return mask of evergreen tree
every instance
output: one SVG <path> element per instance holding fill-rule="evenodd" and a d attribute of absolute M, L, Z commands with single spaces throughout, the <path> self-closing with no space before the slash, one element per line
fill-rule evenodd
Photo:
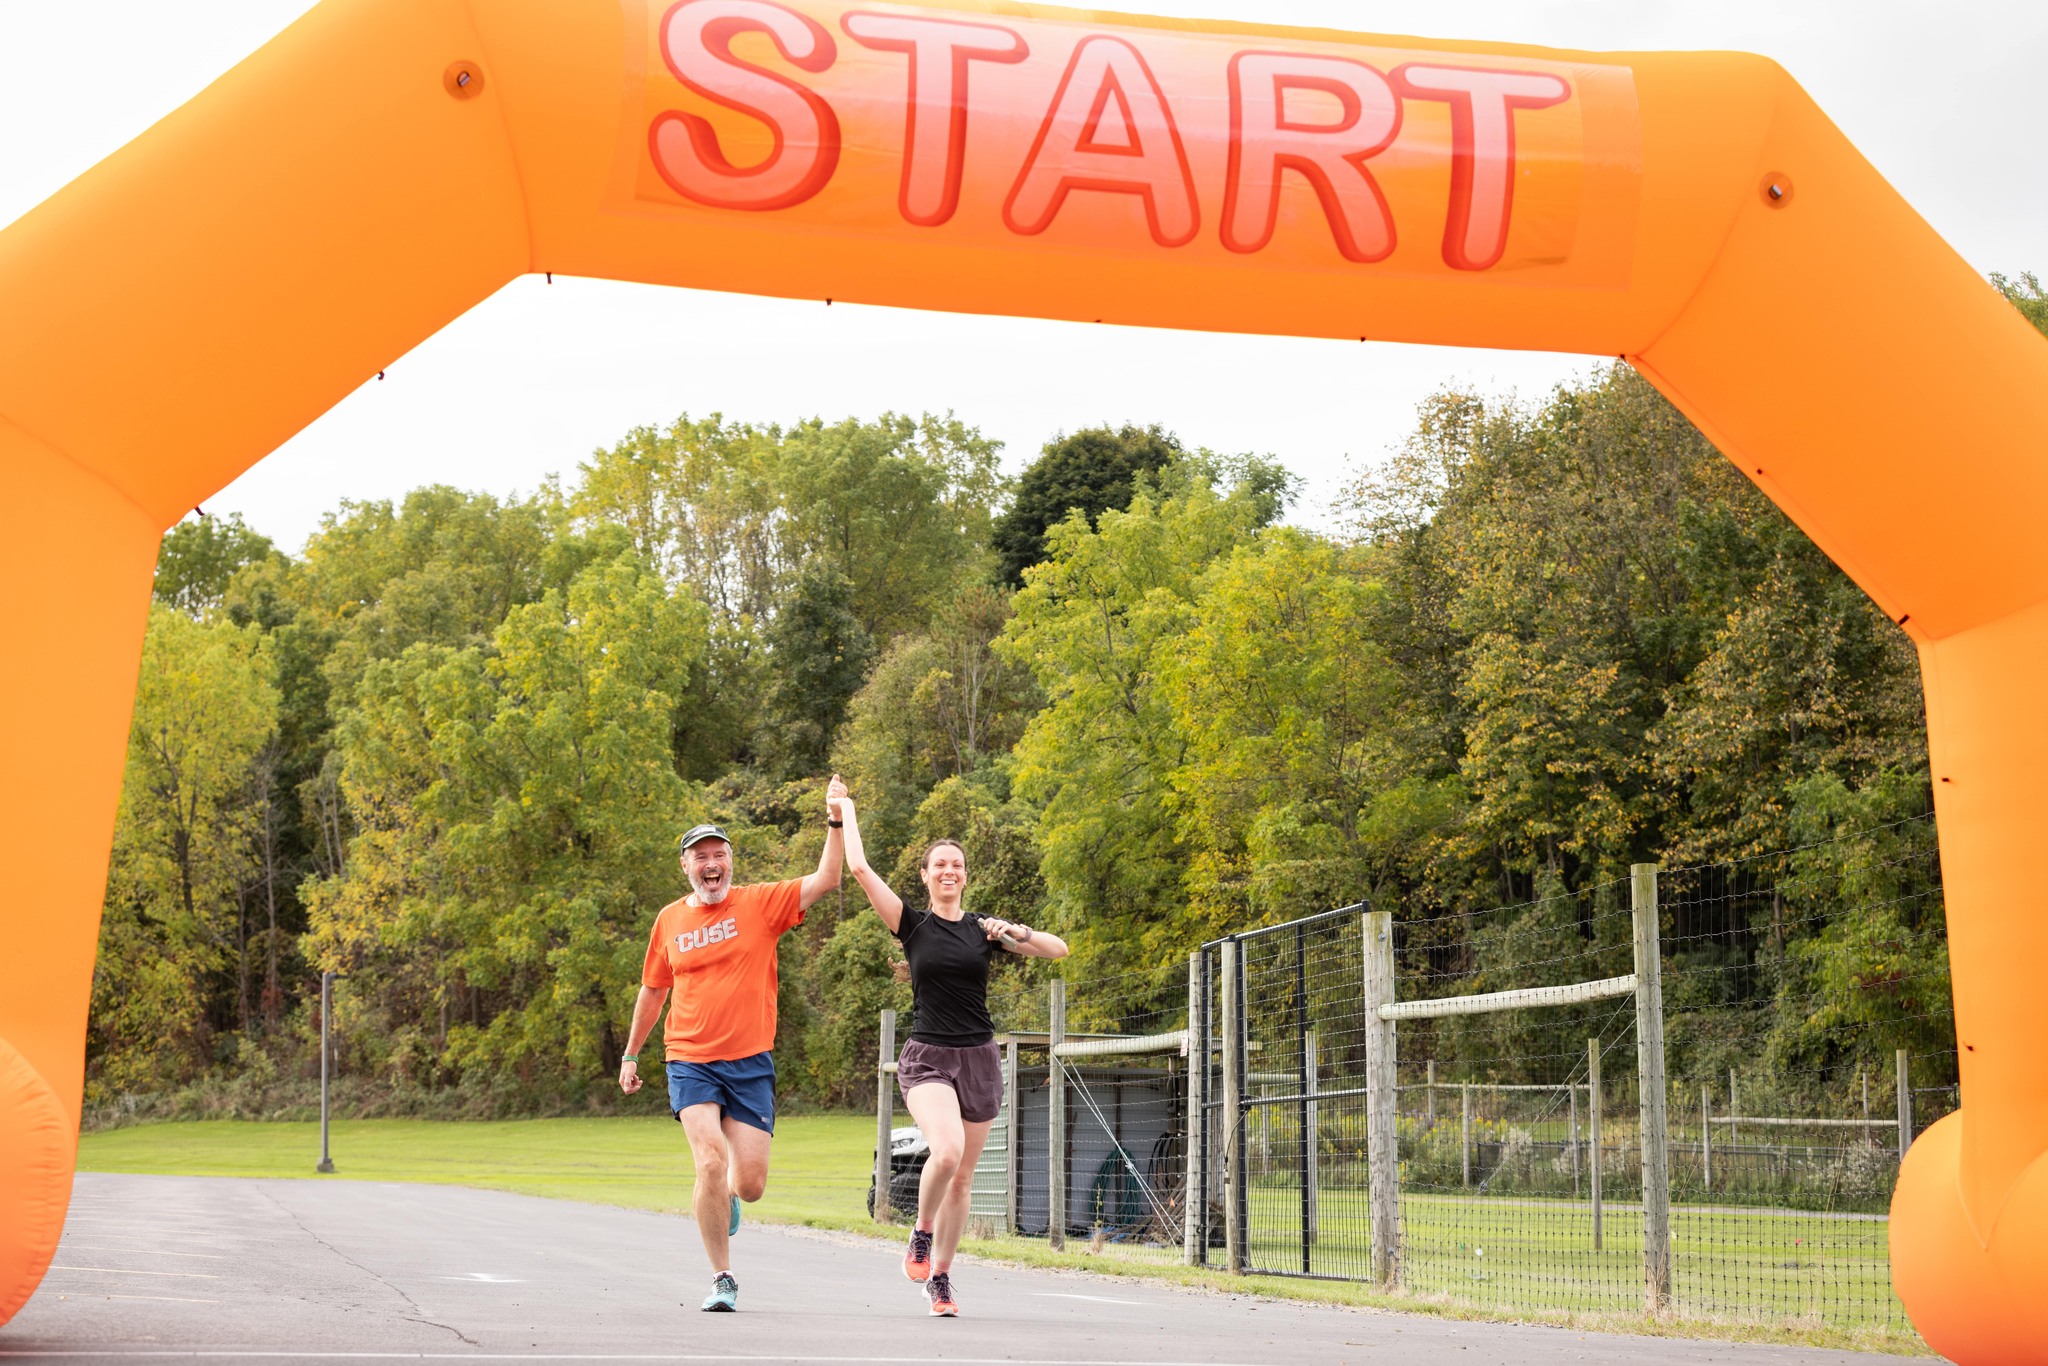
<path fill-rule="evenodd" d="M 767 633 L 773 681 L 761 718 L 762 732 L 754 749 L 786 779 L 820 772 L 874 652 L 874 641 L 854 610 L 854 584 L 831 563 L 818 558 L 803 565 L 781 601 Z"/>
<path fill-rule="evenodd" d="M 1021 587 L 1025 570 L 1047 558 L 1047 531 L 1078 510 L 1092 529 L 1103 511 L 1127 508 L 1140 476 L 1155 473 L 1185 452 L 1177 439 L 1156 424 L 1142 428 L 1128 424 L 1120 428 L 1087 428 L 1053 438 L 1021 476 L 1008 510 L 995 522 L 990 541 L 996 555 L 998 582 Z"/>

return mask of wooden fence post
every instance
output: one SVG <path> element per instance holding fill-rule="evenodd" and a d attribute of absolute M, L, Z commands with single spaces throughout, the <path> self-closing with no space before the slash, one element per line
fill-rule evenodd
<path fill-rule="evenodd" d="M 1399 1189 L 1395 1022 L 1379 1018 L 1379 1007 L 1394 1003 L 1395 991 L 1391 911 L 1369 911 L 1364 916 L 1365 997 L 1367 1038 L 1367 1127 L 1368 1193 L 1372 1281 L 1382 1289 L 1392 1289 L 1399 1285 Z"/>
<path fill-rule="evenodd" d="M 1574 1188 L 1573 1193 L 1574 1199 L 1578 1198 L 1581 1190 L 1583 1167 L 1581 1148 L 1581 1131 L 1577 1084 L 1567 1084 L 1570 1115 L 1569 1148 L 1571 1154 Z"/>
<path fill-rule="evenodd" d="M 1239 944 L 1227 938 L 1221 946 L 1222 1049 L 1223 1093 L 1222 1117 L 1227 1271 L 1242 1273 L 1247 1263 L 1242 1214 L 1245 1192 L 1242 1075 L 1242 1022 L 1238 1000 Z"/>
<path fill-rule="evenodd" d="M 1730 1093 L 1730 1104 L 1728 1112 L 1731 1120 L 1742 1116 L 1737 1087 L 1737 1076 L 1735 1068 L 1731 1067 L 1729 1071 Z M 1739 1128 L 1731 1122 L 1729 1145 L 1731 1156 L 1739 1141 Z"/>
<path fill-rule="evenodd" d="M 1711 1119 L 1709 1087 L 1703 1082 L 1700 1089 L 1700 1109 L 1702 1121 L 1701 1144 L 1703 1191 L 1712 1191 L 1711 1141 L 1710 1135 Z"/>
<path fill-rule="evenodd" d="M 880 1026 L 877 1071 L 877 1135 L 874 1162 L 874 1221 L 888 1224 L 893 1218 L 891 1199 L 891 1135 L 893 1112 L 893 1081 L 891 1066 L 895 1060 L 896 1010 L 884 1008 L 880 1014 Z"/>
<path fill-rule="evenodd" d="M 1470 1187 L 1472 1182 L 1471 1173 L 1471 1087 L 1468 1082 L 1460 1085 L 1461 1097 L 1461 1166 L 1463 1186 Z"/>
<path fill-rule="evenodd" d="M 1066 1120 L 1066 1098 L 1063 1064 L 1058 1052 L 1065 1039 L 1066 1002 L 1063 980 L 1055 978 L 1050 984 L 1048 1162 L 1048 1183 L 1049 1245 L 1053 1251 L 1064 1251 L 1068 1214 Z"/>
<path fill-rule="evenodd" d="M 1661 986 L 1658 897 L 1658 864 L 1635 864 L 1631 870 L 1635 952 L 1641 1166 L 1644 1235 L 1645 1308 L 1650 1313 L 1660 1312 L 1669 1301 L 1671 1280 L 1669 1210 L 1668 1122 Z"/>
<path fill-rule="evenodd" d="M 1592 1247 L 1597 1251 L 1603 1248 L 1602 1158 L 1602 1127 L 1601 1048 L 1598 1038 L 1588 1039 L 1589 1141 L 1589 1188 L 1592 1224 Z"/>
<path fill-rule="evenodd" d="M 1909 1082 L 1909 1064 L 1907 1051 L 1899 1048 L 1896 1052 L 1896 1096 L 1899 1160 L 1903 1162 L 1914 1137 L 1913 1121 L 1912 1093 Z"/>

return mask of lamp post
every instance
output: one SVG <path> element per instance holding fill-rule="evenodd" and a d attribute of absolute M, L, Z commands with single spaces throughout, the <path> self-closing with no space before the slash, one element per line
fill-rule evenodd
<path fill-rule="evenodd" d="M 321 1156 L 316 1169 L 317 1173 L 330 1174 L 336 1171 L 329 1152 L 329 1084 L 331 984 L 339 974 L 323 970 L 321 977 L 320 1073 Z"/>

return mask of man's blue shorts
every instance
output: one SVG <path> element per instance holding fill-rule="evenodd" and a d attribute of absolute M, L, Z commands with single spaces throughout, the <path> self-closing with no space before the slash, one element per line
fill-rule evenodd
<path fill-rule="evenodd" d="M 773 1135 L 775 1071 L 772 1052 L 763 1052 L 743 1059 L 703 1063 L 672 1061 L 666 1062 L 672 1110 L 679 1121 L 681 1110 L 697 1104 L 717 1103 L 722 1117 L 729 1117 Z"/>

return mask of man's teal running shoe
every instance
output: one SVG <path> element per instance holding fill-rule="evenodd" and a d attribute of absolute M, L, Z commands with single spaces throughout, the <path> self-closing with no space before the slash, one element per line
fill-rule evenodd
<path fill-rule="evenodd" d="M 737 1312 L 737 1282 L 729 1272 L 719 1272 L 715 1278 L 713 1292 L 702 1302 L 701 1309 L 706 1312 Z"/>
<path fill-rule="evenodd" d="M 737 1196 L 733 1194 L 730 1198 L 730 1210 L 728 1236 L 736 1235 L 741 1225 L 741 1202 Z"/>

